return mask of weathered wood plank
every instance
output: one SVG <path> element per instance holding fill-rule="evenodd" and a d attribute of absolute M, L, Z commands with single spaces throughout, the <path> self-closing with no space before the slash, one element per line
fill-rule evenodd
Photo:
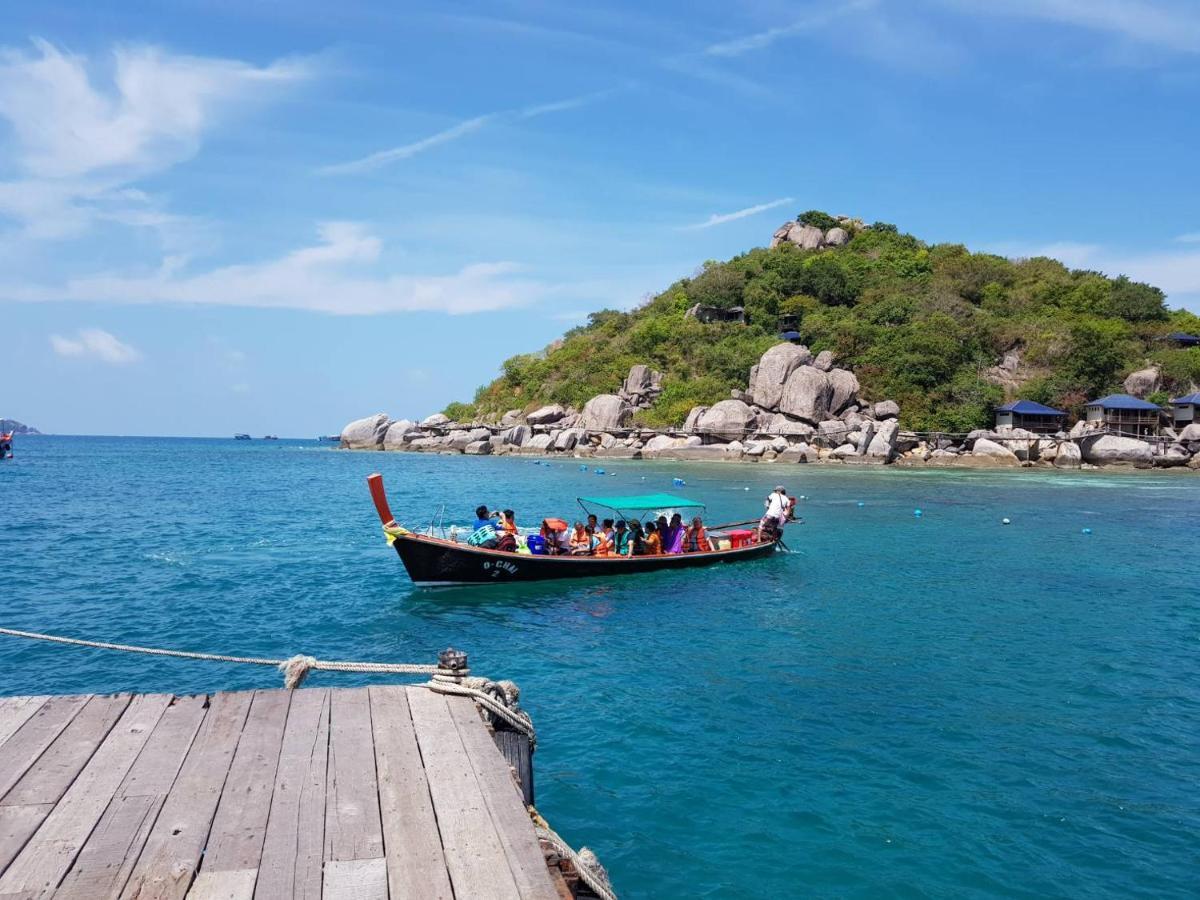
<path fill-rule="evenodd" d="M 32 892 L 37 896 L 45 896 L 53 891 L 68 871 L 78 852 L 107 807 L 171 700 L 170 695 L 135 696 L 117 723 L 106 731 L 106 737 L 41 826 L 0 878 L 0 895 L 21 892 Z"/>
<path fill-rule="evenodd" d="M 0 848 L 0 871 L 6 870 L 91 758 L 129 703 L 130 697 L 126 694 L 107 697 L 91 697 L 36 760 L 0 802 L 0 833 L 4 836 Z M 40 820 L 36 813 L 39 809 L 43 815 Z M 20 808 L 20 812 L 12 813 L 13 808 Z"/>
<path fill-rule="evenodd" d="M 207 697 L 201 696 L 176 698 L 166 710 L 119 788 L 112 802 L 83 846 L 75 862 L 55 894 L 56 900 L 86 900 L 117 895 L 128 878 L 207 711 Z"/>
<path fill-rule="evenodd" d="M 372 746 L 371 717 L 368 693 L 361 689 L 333 689 L 331 693 L 329 765 L 326 813 L 324 860 L 383 859 L 383 844 L 374 756 Z"/>
<path fill-rule="evenodd" d="M 321 896 L 326 784 L 329 738 L 329 691 L 308 689 L 294 693 L 287 718 L 254 896 L 269 899 L 308 898 L 318 900 Z"/>
<path fill-rule="evenodd" d="M 387 900 L 388 896 L 387 867 L 383 858 L 367 858 L 348 860 L 331 860 L 325 864 L 324 895 L 325 900 Z M 410 897 L 424 898 L 426 894 L 419 893 L 412 895 L 397 895 L 406 899 Z"/>
<path fill-rule="evenodd" d="M 0 802 L 88 702 L 90 695 L 51 698 L 0 747 Z"/>
<path fill-rule="evenodd" d="M 521 897 L 557 900 L 557 891 L 550 877 L 531 819 L 509 765 L 495 745 L 472 702 L 467 698 L 447 697 L 446 701 L 482 792 Z"/>
<path fill-rule="evenodd" d="M 291 693 L 283 690 L 256 691 L 221 797 L 213 822 L 203 861 L 203 871 L 212 872 L 257 869 L 262 851 Z"/>
<path fill-rule="evenodd" d="M 434 809 L 410 714 L 406 688 L 399 686 L 369 687 L 376 766 L 389 890 L 393 898 L 453 898 L 452 891 Z"/>
<path fill-rule="evenodd" d="M 211 699 L 206 717 L 192 745 L 121 895 L 125 898 L 143 900 L 151 898 L 183 898 L 191 884 L 196 871 L 252 699 L 252 693 L 218 693 Z"/>
<path fill-rule="evenodd" d="M 444 696 L 426 689 L 407 694 L 418 743 L 424 763 L 455 895 L 461 897 L 519 898 L 520 894 L 473 768 Z"/>
<path fill-rule="evenodd" d="M 197 876 L 187 895 L 187 900 L 250 900 L 254 895 L 257 872 L 254 868 L 241 870 L 203 871 Z"/>
<path fill-rule="evenodd" d="M 30 719 L 50 697 L 44 696 L 18 696 L 0 698 L 0 746 Z"/>

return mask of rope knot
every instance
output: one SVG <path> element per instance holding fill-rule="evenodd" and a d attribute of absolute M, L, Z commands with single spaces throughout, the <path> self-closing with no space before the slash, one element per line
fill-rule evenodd
<path fill-rule="evenodd" d="M 300 687 L 311 670 L 316 667 L 318 662 L 315 657 L 301 654 L 296 654 L 279 664 L 278 668 L 283 673 L 285 689 L 291 690 Z"/>

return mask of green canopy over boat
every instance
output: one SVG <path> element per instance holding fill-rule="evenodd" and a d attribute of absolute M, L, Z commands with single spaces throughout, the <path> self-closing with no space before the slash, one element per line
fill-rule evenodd
<path fill-rule="evenodd" d="M 587 503 L 619 512 L 640 512 L 670 509 L 705 508 L 705 504 L 666 493 L 607 497 L 578 497 L 578 502 L 587 510 Z"/>

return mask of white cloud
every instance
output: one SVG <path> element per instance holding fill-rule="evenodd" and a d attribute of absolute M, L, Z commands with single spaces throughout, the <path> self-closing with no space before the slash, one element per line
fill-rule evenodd
<path fill-rule="evenodd" d="M 503 309 L 528 304 L 544 294 L 545 285 L 517 277 L 521 267 L 511 262 L 478 262 L 446 275 L 362 275 L 355 272 L 378 263 L 383 243 L 358 223 L 334 222 L 320 225 L 318 243 L 263 262 L 227 266 L 194 275 L 168 266 L 146 275 L 107 273 L 73 280 L 60 287 L 0 286 L 0 299 L 31 302 L 64 300 L 126 304 L 195 304 L 243 307 L 302 309 L 336 314 L 357 315 L 395 312 L 432 311 L 461 314 Z"/>
<path fill-rule="evenodd" d="M 128 188 L 135 180 L 161 171 L 196 154 L 204 133 L 227 111 L 260 99 L 271 91 L 311 75 L 311 64 L 301 60 L 283 60 L 261 67 L 234 60 L 175 55 L 153 46 L 118 46 L 112 52 L 110 79 L 100 79 L 87 57 L 66 53 L 48 42 L 36 39 L 31 50 L 0 48 L 0 117 L 8 122 L 14 136 L 12 166 L 20 173 L 17 179 L 0 184 L 0 217 L 16 220 L 27 235 L 38 238 L 60 238 L 81 232 L 95 221 L 105 219 L 136 227 L 162 228 L 176 220 L 157 209 L 153 198 Z"/>
<path fill-rule="evenodd" d="M 1200 243 L 1200 232 L 1192 232 L 1179 235 L 1174 240 L 1179 243 Z"/>
<path fill-rule="evenodd" d="M 141 353 L 133 347 L 124 343 L 107 331 L 96 328 L 79 329 L 74 337 L 67 337 L 57 334 L 50 334 L 49 340 L 54 352 L 63 357 L 89 358 L 116 365 L 122 365 L 135 362 L 141 358 Z"/>
<path fill-rule="evenodd" d="M 704 49 L 705 55 L 727 57 L 739 56 L 751 51 L 765 48 L 781 40 L 817 30 L 843 16 L 876 6 L 876 0 L 853 0 L 845 3 L 829 5 L 823 9 L 814 8 L 806 15 L 786 25 L 774 27 L 738 38 L 726 40 L 712 44 Z"/>
<path fill-rule="evenodd" d="M 326 175 L 351 175 L 374 171 L 391 163 L 407 159 L 440 145 L 445 144 L 480 130 L 486 126 L 497 122 L 529 119 L 548 114 L 573 110 L 613 95 L 619 89 L 612 89 L 580 95 L 566 99 L 481 115 L 463 121 L 455 125 L 413 142 L 373 153 L 355 160 L 324 166 L 317 171 Z"/>
<path fill-rule="evenodd" d="M 786 197 L 723 214 L 711 214 L 705 221 L 682 227 L 687 230 L 696 230 L 703 229 L 752 216 L 794 202 L 794 198 Z"/>
<path fill-rule="evenodd" d="M 1188 53 L 1200 52 L 1200 7 L 1190 0 L 1167 2 L 1160 0 L 1009 0 L 1003 3 L 992 0 L 942 0 L 951 7 L 979 14 L 1012 16 L 1059 23 L 1107 33 L 1130 41 Z"/>

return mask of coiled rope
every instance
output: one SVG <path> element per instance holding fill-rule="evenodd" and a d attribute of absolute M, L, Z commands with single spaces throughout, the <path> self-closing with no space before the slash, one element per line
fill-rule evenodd
<path fill-rule="evenodd" d="M 577 853 L 551 828 L 536 810 L 531 808 L 531 814 L 537 836 L 548 844 L 563 858 L 569 860 L 582 881 L 602 900 L 618 900 L 612 886 L 607 871 L 590 848 L 584 847 Z"/>

